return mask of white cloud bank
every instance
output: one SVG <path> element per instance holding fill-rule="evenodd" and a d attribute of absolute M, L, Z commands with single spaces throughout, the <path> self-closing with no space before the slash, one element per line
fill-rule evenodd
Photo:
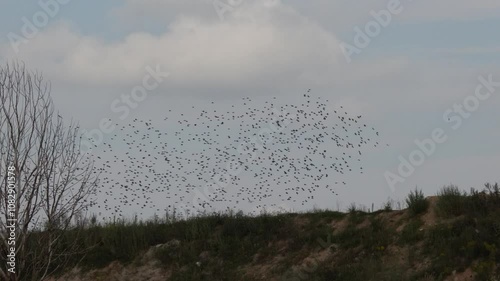
<path fill-rule="evenodd" d="M 19 59 L 29 62 L 30 66 L 42 69 L 51 77 L 86 85 L 113 85 L 126 83 L 141 76 L 146 65 L 160 65 L 167 71 L 171 72 L 170 85 L 181 87 L 212 88 L 229 87 L 234 89 L 258 84 L 265 87 L 280 81 L 285 85 L 289 81 L 311 78 L 329 80 L 328 72 L 337 66 L 342 56 L 337 40 L 333 34 L 327 32 L 318 25 L 302 16 L 292 9 L 281 5 L 273 8 L 263 7 L 257 1 L 250 5 L 243 5 L 228 16 L 227 20 L 207 22 L 191 16 L 181 16 L 169 25 L 168 31 L 158 36 L 143 32 L 133 32 L 118 42 L 107 42 L 91 37 L 81 35 L 68 24 L 60 22 L 50 27 L 28 43 L 20 47 Z M 1 47 L 1 56 L 8 58 L 16 57 L 7 44 Z"/>

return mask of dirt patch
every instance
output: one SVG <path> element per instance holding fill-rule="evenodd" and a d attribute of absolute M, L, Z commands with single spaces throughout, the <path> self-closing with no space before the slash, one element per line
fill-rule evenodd
<path fill-rule="evenodd" d="M 390 229 L 396 229 L 397 232 L 399 232 L 403 229 L 406 224 L 405 222 L 407 217 L 406 215 L 406 211 L 404 210 L 399 210 L 395 211 L 383 212 L 377 215 L 378 218 L 382 220 L 386 226 Z"/>
<path fill-rule="evenodd" d="M 118 262 L 113 262 L 104 268 L 93 270 L 84 273 L 79 269 L 74 269 L 58 278 L 49 278 L 44 281 L 118 281 L 141 281 L 145 280 L 154 281 L 164 281 L 170 277 L 171 273 L 157 267 L 152 264 L 148 264 L 136 267 L 132 266 L 124 266 Z"/>
<path fill-rule="evenodd" d="M 332 220 L 330 224 L 333 230 L 333 235 L 336 235 L 340 233 L 345 230 L 348 227 L 349 223 L 348 218 L 347 216 L 340 220 Z"/>
<path fill-rule="evenodd" d="M 246 266 L 242 268 L 242 271 L 245 272 L 245 277 L 254 280 L 278 280 L 273 275 L 273 271 L 279 264 L 284 258 L 281 254 L 268 260 L 264 263 L 255 263 L 251 265 Z"/>
<path fill-rule="evenodd" d="M 356 224 L 356 229 L 363 229 L 369 227 L 371 223 L 369 219 L 367 218 L 365 218 L 362 222 L 357 225 Z"/>
<path fill-rule="evenodd" d="M 307 227 L 310 221 L 307 217 L 301 216 L 297 216 L 293 218 L 293 222 L 295 226 L 300 229 L 303 229 Z"/>
<path fill-rule="evenodd" d="M 429 202 L 429 207 L 426 213 L 421 217 L 424 225 L 425 227 L 434 226 L 437 224 L 436 206 L 438 198 L 437 196 L 430 196 L 425 199 Z"/>
<path fill-rule="evenodd" d="M 455 272 L 451 275 L 446 278 L 445 281 L 471 281 L 475 280 L 474 277 L 474 273 L 471 268 L 467 268 L 464 272 L 459 273 Z"/>

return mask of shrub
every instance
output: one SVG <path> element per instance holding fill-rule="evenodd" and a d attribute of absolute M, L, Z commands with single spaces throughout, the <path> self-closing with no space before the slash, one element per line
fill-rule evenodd
<path fill-rule="evenodd" d="M 349 223 L 355 225 L 359 224 L 360 223 L 365 219 L 366 211 L 364 210 L 360 207 L 356 206 L 356 204 L 355 203 L 351 203 L 348 208 L 347 211 L 349 215 L 348 218 Z"/>
<path fill-rule="evenodd" d="M 358 210 L 358 209 L 355 203 L 351 203 L 348 208 L 347 211 L 350 214 L 355 214 Z"/>
<path fill-rule="evenodd" d="M 475 188 L 471 188 L 469 195 L 469 196 L 463 198 L 465 202 L 464 204 L 466 207 L 465 211 L 466 210 L 469 215 L 476 216 L 483 216 L 489 213 L 489 209 L 488 202 L 487 198 L 484 195 L 484 193 L 474 189 Z"/>
<path fill-rule="evenodd" d="M 426 200 L 422 191 L 415 188 L 415 190 L 414 191 L 410 191 L 410 193 L 405 200 L 411 215 L 417 215 L 425 212 L 428 208 L 429 204 L 427 200 Z"/>
<path fill-rule="evenodd" d="M 409 222 L 403 229 L 400 236 L 399 242 L 404 245 L 405 244 L 415 243 L 416 242 L 424 238 L 424 232 L 420 230 L 424 222 L 418 218 Z"/>
<path fill-rule="evenodd" d="M 384 202 L 383 209 L 385 211 L 392 211 L 393 209 L 393 200 L 389 198 L 387 202 L 385 204 Z"/>
<path fill-rule="evenodd" d="M 468 196 L 462 195 L 463 206 L 460 210 L 462 214 L 473 216 L 484 216 L 496 210 L 500 204 L 500 188 L 498 183 L 492 184 L 486 183 L 484 191 L 479 191 L 471 188 L 470 192 Z"/>
<path fill-rule="evenodd" d="M 457 186 L 453 185 L 449 185 L 442 188 L 438 193 L 438 200 L 436 204 L 436 209 L 439 215 L 444 216 L 458 216 L 463 214 L 465 208 L 464 204 L 466 195 L 465 193 L 461 193 Z"/>

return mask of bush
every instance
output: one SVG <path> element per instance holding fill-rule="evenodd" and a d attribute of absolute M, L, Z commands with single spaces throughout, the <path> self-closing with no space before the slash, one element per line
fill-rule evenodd
<path fill-rule="evenodd" d="M 416 218 L 408 223 L 403 229 L 400 236 L 399 242 L 404 245 L 405 244 L 410 244 L 419 241 L 424 238 L 424 234 L 423 230 L 421 230 L 423 223 L 419 218 Z"/>
<path fill-rule="evenodd" d="M 347 211 L 350 214 L 357 214 L 355 213 L 359 210 L 358 209 L 355 203 L 351 203 L 348 208 Z"/>
<path fill-rule="evenodd" d="M 429 204 L 427 200 L 426 200 L 422 191 L 416 188 L 414 191 L 410 191 L 410 193 L 405 200 L 411 215 L 417 215 L 425 212 L 428 208 Z"/>
<path fill-rule="evenodd" d="M 464 206 L 466 194 L 465 193 L 461 193 L 457 186 L 453 185 L 449 185 L 442 188 L 438 193 L 438 200 L 436 204 L 436 210 L 438 214 L 445 217 L 450 216 L 457 216 L 462 215 L 465 209 Z"/>
<path fill-rule="evenodd" d="M 392 211 L 393 209 L 393 200 L 389 198 L 387 202 L 385 204 L 384 202 L 383 209 L 385 211 Z"/>

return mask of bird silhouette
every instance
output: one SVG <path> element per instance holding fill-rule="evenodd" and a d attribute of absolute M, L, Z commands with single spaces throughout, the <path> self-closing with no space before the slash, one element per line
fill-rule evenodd
<path fill-rule="evenodd" d="M 169 115 L 154 120 L 135 118 L 128 124 L 115 124 L 119 128 L 102 145 L 103 151 L 96 160 L 95 173 L 102 174 L 95 204 L 109 214 L 108 218 L 126 215 L 124 209 L 141 210 L 140 214 L 151 212 L 170 211 L 177 206 L 192 206 L 198 211 L 217 208 L 239 209 L 245 204 L 252 204 L 259 207 L 268 207 L 284 202 L 293 202 L 304 206 L 319 196 L 322 189 L 336 195 L 336 187 L 348 185 L 343 175 L 363 172 L 362 161 L 363 149 L 378 145 L 376 138 L 380 135 L 374 128 L 364 123 L 361 115 L 351 115 L 342 107 L 334 108 L 323 98 L 313 96 L 310 89 L 300 97 L 301 101 L 295 103 L 280 101 L 276 97 L 256 99 L 245 97 L 231 105 L 218 106 L 214 100 L 199 108 L 192 106 L 189 114 L 177 113 L 171 109 L 164 112 Z M 202 200 L 192 200 L 199 193 L 203 194 Z"/>

